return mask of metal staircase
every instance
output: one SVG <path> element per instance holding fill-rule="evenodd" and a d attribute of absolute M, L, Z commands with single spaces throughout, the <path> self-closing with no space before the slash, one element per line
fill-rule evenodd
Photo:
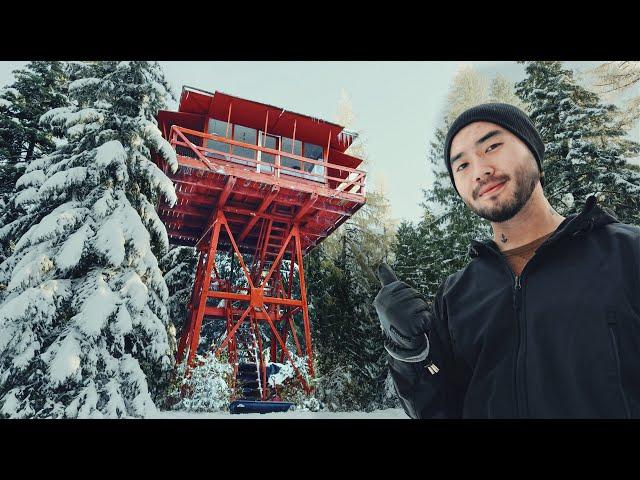
<path fill-rule="evenodd" d="M 262 413 L 285 412 L 293 406 L 292 402 L 272 401 L 265 401 L 263 393 L 264 386 L 260 374 L 260 352 L 255 333 L 250 327 L 248 323 L 243 323 L 235 333 L 237 353 L 237 369 L 235 387 L 233 396 L 237 399 L 230 403 L 229 409 L 231 414 L 250 413 Z"/>
<path fill-rule="evenodd" d="M 238 368 L 236 378 L 234 396 L 249 400 L 260 400 L 263 395 L 263 387 L 260 376 L 259 350 L 255 334 L 250 328 L 248 323 L 244 322 L 237 331 L 235 336 L 237 348 L 237 354 Z"/>

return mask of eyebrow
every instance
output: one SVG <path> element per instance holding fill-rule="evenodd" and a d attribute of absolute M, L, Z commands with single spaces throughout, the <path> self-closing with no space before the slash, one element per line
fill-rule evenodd
<path fill-rule="evenodd" d="M 503 133 L 501 130 L 492 130 L 479 139 L 475 142 L 475 145 L 479 145 L 481 144 L 490 138 L 494 137 L 496 135 Z M 464 152 L 461 152 L 450 159 L 450 164 L 452 164 L 457 160 L 461 158 L 464 154 Z"/>

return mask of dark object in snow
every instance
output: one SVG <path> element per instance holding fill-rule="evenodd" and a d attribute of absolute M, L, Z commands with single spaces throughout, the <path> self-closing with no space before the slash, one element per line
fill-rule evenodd
<path fill-rule="evenodd" d="M 230 403 L 229 410 L 231 414 L 254 413 L 260 413 L 287 412 L 294 404 L 290 402 L 262 401 L 249 400 L 245 399 L 239 399 L 241 400 L 236 400 Z"/>
<path fill-rule="evenodd" d="M 266 366 L 266 374 L 267 378 L 272 377 L 270 376 L 274 375 L 280 371 L 281 367 L 282 366 L 275 363 L 271 363 Z"/>

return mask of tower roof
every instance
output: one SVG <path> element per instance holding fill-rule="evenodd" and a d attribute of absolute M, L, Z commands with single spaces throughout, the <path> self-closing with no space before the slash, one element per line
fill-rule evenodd
<path fill-rule="evenodd" d="M 184 86 L 180 97 L 179 112 L 187 113 L 201 116 L 207 116 L 226 121 L 229 115 L 229 110 L 231 105 L 231 123 L 238 123 L 242 125 L 263 128 L 268 114 L 267 130 L 272 133 L 290 137 L 296 123 L 296 137 L 310 143 L 325 146 L 329 140 L 330 148 L 343 153 L 353 142 L 357 137 L 357 133 L 347 130 L 342 126 L 326 120 L 295 112 L 284 108 L 234 96 L 218 91 L 212 93 L 192 87 Z"/>

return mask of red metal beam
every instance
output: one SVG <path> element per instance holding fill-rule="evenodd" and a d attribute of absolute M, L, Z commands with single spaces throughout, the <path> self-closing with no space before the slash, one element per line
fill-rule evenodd
<path fill-rule="evenodd" d="M 308 306 L 306 294 L 306 288 L 304 275 L 303 258 L 301 247 L 301 243 L 298 236 L 298 240 L 296 243 L 296 249 L 300 287 L 301 302 L 305 335 L 306 351 L 309 363 L 310 375 L 314 376 L 313 360 L 311 344 L 311 340 L 310 323 L 308 313 Z M 298 234 L 299 234 L 297 225 L 294 225 L 293 230 Z"/>
<path fill-rule="evenodd" d="M 210 298 L 226 299 L 234 301 L 250 301 L 250 295 L 227 292 L 213 291 L 209 291 L 206 295 Z M 291 306 L 302 306 L 301 300 L 289 299 L 290 298 L 272 297 L 264 296 L 263 299 L 265 304 L 271 304 Z"/>
<path fill-rule="evenodd" d="M 292 218 L 284 216 L 265 213 L 254 211 L 244 208 L 227 206 L 222 209 L 226 212 L 230 212 L 251 217 L 263 218 L 272 220 L 277 222 L 284 223 L 291 223 Z"/>
<path fill-rule="evenodd" d="M 218 200 L 218 208 L 224 207 L 229 197 L 236 182 L 236 177 L 233 176 L 229 176 L 225 186 Z"/>
<path fill-rule="evenodd" d="M 211 176 L 203 177 L 196 182 L 191 175 L 179 171 L 175 174 L 171 174 L 171 178 L 175 183 L 182 184 L 207 190 L 223 190 L 225 186 L 224 178 L 227 178 L 222 175 L 217 175 L 220 179 L 218 182 L 214 181 Z M 348 201 L 348 206 L 343 206 L 334 204 L 334 199 L 330 197 L 325 197 L 320 193 L 318 193 L 318 199 L 314 205 L 314 209 L 321 210 L 340 215 L 351 215 L 356 204 L 364 204 L 362 197 L 356 201 Z M 303 204 L 304 198 L 299 195 L 299 193 L 295 194 L 281 186 L 280 192 L 275 199 L 275 203 L 299 206 Z M 264 194 L 262 190 L 239 184 L 235 184 L 233 193 L 245 195 L 254 198 L 263 198 Z M 187 199 L 186 195 L 202 195 L 208 198 L 214 198 L 216 196 L 208 197 L 204 192 L 178 192 L 178 200 L 183 194 Z M 262 184 L 267 187 L 273 184 Z"/>
<path fill-rule="evenodd" d="M 266 285 L 269 279 L 273 273 L 275 269 L 279 264 L 284 254 L 286 247 L 294 234 L 294 230 L 297 228 L 294 225 L 294 227 L 283 244 L 274 261 L 269 271 L 264 279 L 260 285 Z"/>
<path fill-rule="evenodd" d="M 294 224 L 299 222 L 309 210 L 313 207 L 316 202 L 318 198 L 318 193 L 313 193 L 305 203 L 299 210 L 296 214 L 292 221 Z"/>
<path fill-rule="evenodd" d="M 233 213 L 245 216 L 271 219 L 277 222 L 284 223 L 293 223 L 295 217 L 281 214 L 266 213 L 253 210 L 246 208 L 229 205 L 222 208 L 226 213 Z M 306 223 L 314 223 L 323 229 L 335 225 L 335 219 L 327 216 L 326 214 L 316 210 L 316 212 L 305 220 Z M 188 193 L 190 194 L 182 194 L 183 198 L 189 200 L 189 204 L 194 206 L 199 205 L 203 208 L 214 203 L 214 199 L 200 194 Z M 314 202 L 309 203 L 308 199 L 306 209 L 303 214 L 316 207 Z M 172 207 L 166 207 L 162 206 L 160 211 L 169 213 L 173 210 Z M 173 207 L 174 209 L 180 207 Z"/>
<path fill-rule="evenodd" d="M 251 310 L 250 304 L 246 309 L 242 315 L 228 333 L 227 336 L 223 342 L 215 351 L 215 355 L 218 355 L 221 350 L 224 349 L 231 339 L 234 338 L 236 330 L 238 329 L 244 319 Z"/>
<path fill-rule="evenodd" d="M 265 212 L 267 208 L 277 196 L 280 189 L 280 187 L 274 185 L 268 195 L 264 199 L 257 211 L 255 212 L 255 216 L 249 221 L 244 229 L 239 236 L 237 241 L 242 242 L 248 234 L 252 229 L 259 218 L 265 218 L 260 216 Z"/>
<path fill-rule="evenodd" d="M 285 354 L 290 363 L 298 377 L 304 389 L 308 392 L 309 390 L 309 386 L 302 376 L 301 372 L 299 370 L 296 366 L 287 348 L 279 334 L 275 326 L 267 312 L 263 309 L 264 314 L 266 315 L 268 324 L 273 334 L 277 340 L 280 345 L 281 349 Z M 312 370 L 311 375 L 313 376 Z"/>
<path fill-rule="evenodd" d="M 230 176 L 227 180 L 226 185 L 219 198 L 217 204 L 217 208 L 212 211 L 205 225 L 209 225 L 206 231 L 200 238 L 197 243 L 199 243 L 213 226 L 217 213 L 225 204 L 230 194 L 232 188 L 236 181 L 236 177 Z"/>
<path fill-rule="evenodd" d="M 250 274 L 245 264 L 241 254 L 236 243 L 233 235 L 227 224 L 226 220 L 222 223 L 227 232 L 229 239 L 233 246 L 234 251 L 236 254 L 239 262 L 244 272 L 250 287 L 254 288 L 253 282 L 252 282 Z M 222 214 L 222 218 L 224 219 L 224 214 Z"/>
<path fill-rule="evenodd" d="M 227 307 L 209 307 L 209 306 L 205 308 L 205 317 L 211 317 L 226 318 L 227 314 Z M 231 309 L 230 314 L 235 318 L 239 317 L 243 313 L 244 309 L 237 309 L 233 308 L 235 309 Z M 265 319 L 259 316 L 255 317 L 259 320 Z M 285 320 L 283 318 L 277 320 Z M 253 312 L 257 314 L 260 312 Z"/>
<path fill-rule="evenodd" d="M 209 290 L 212 269 L 215 261 L 216 252 L 220 229 L 223 218 L 222 213 L 220 220 L 216 222 L 211 235 L 211 239 L 207 255 L 207 261 L 204 273 L 204 278 L 201 285 L 202 293 L 198 301 L 198 305 L 192 329 L 188 361 L 188 365 L 192 365 L 197 349 L 199 341 L 199 337 L 207 296 L 206 294 Z"/>
<path fill-rule="evenodd" d="M 210 170 L 215 171 L 215 169 L 209 161 L 209 160 L 204 157 L 198 148 L 189 141 L 181 131 L 174 126 L 172 128 L 172 132 L 175 132 L 177 137 L 182 139 L 182 142 L 176 142 L 175 137 L 170 143 L 174 146 L 179 143 L 180 145 L 190 149 L 196 154 L 198 158 L 206 168 Z M 203 142 L 205 141 L 203 137 Z"/>
<path fill-rule="evenodd" d="M 267 230 L 263 238 L 263 243 L 260 254 L 259 261 L 261 268 L 266 262 L 268 247 L 268 243 L 273 227 L 273 221 L 268 219 L 268 225 Z M 266 219 L 262 222 L 267 221 Z"/>
<path fill-rule="evenodd" d="M 292 315 L 288 315 L 288 321 L 290 329 L 292 333 L 297 350 L 299 356 L 303 356 L 303 353 L 298 337 Z"/>

